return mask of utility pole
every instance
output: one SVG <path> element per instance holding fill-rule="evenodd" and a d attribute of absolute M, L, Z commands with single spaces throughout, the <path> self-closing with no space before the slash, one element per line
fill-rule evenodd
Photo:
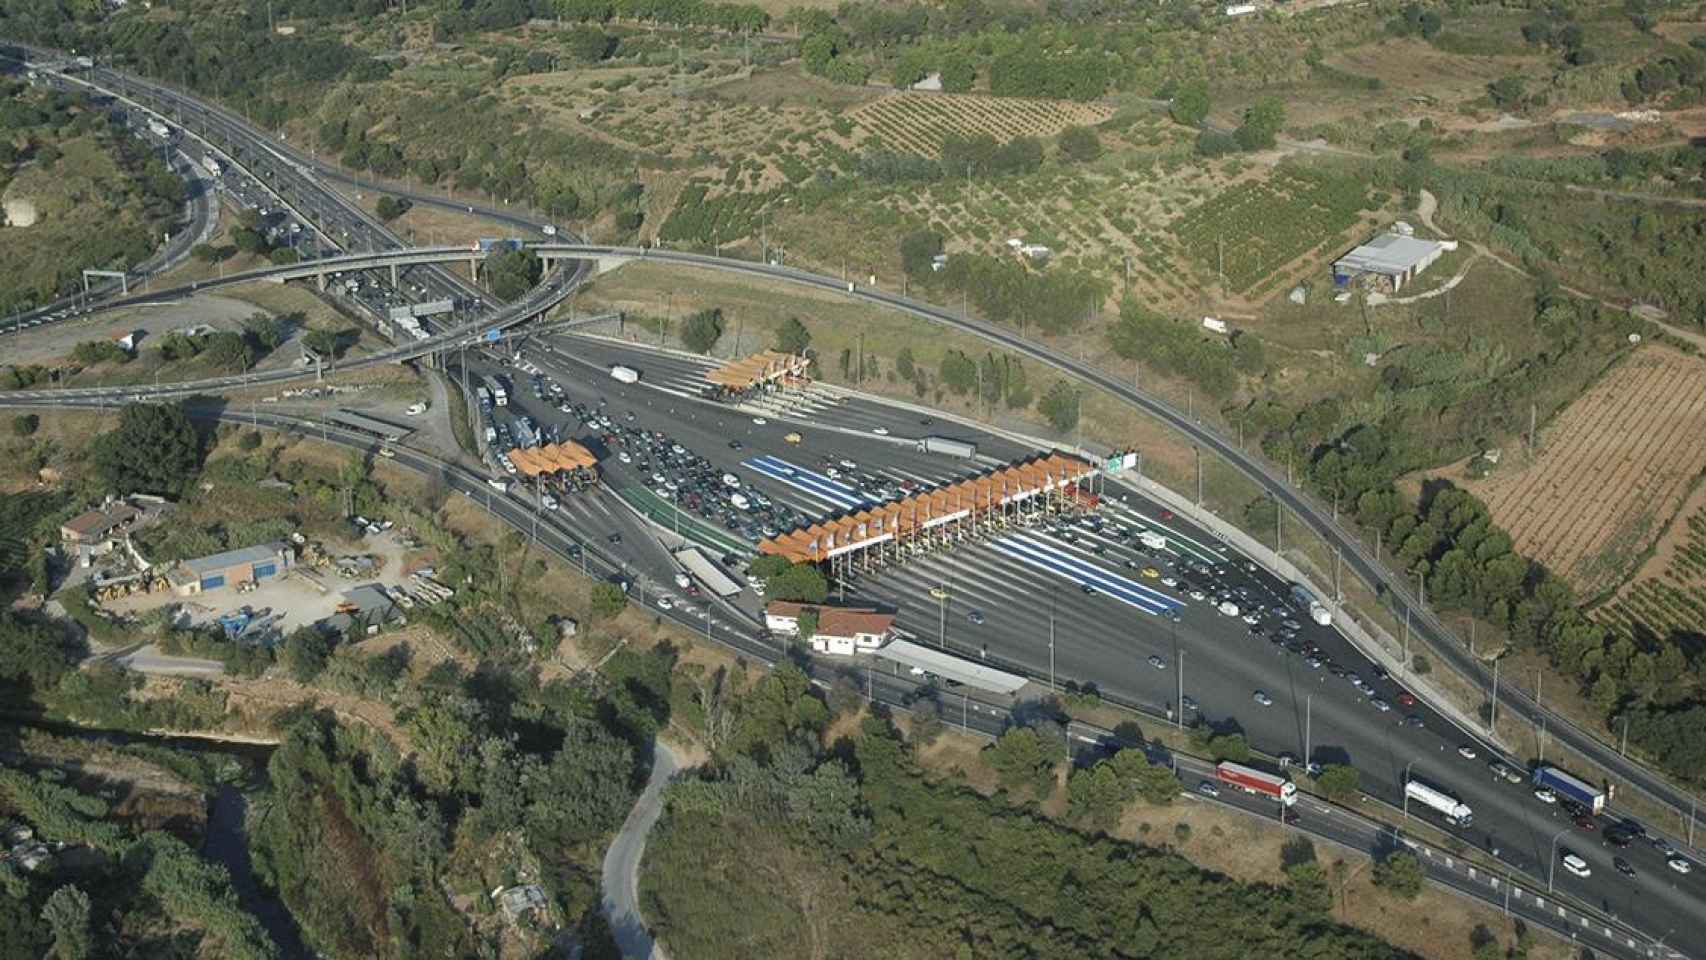
<path fill-rule="evenodd" d="M 1202 504 L 1203 496 L 1202 492 L 1203 486 L 1203 478 L 1200 446 L 1193 446 L 1193 450 L 1195 455 L 1196 475 L 1196 506 L 1200 509 Z"/>
<path fill-rule="evenodd" d="M 1177 670 L 1178 674 L 1177 683 L 1178 697 L 1176 701 L 1177 707 L 1175 715 L 1176 719 L 1177 729 L 1182 729 L 1182 719 L 1184 714 L 1183 693 L 1183 681 L 1185 652 L 1181 647 L 1177 652 Z"/>
<path fill-rule="evenodd" d="M 1310 761 L 1312 742 L 1312 693 L 1306 696 L 1306 722 L 1304 754 L 1303 758 L 1306 768 Z"/>
<path fill-rule="evenodd" d="M 1491 706 L 1489 714 L 1488 729 L 1489 733 L 1493 732 L 1496 726 L 1499 686 L 1498 682 L 1499 658 L 1495 658 L 1494 663 L 1492 682 L 1492 691 Z"/>
<path fill-rule="evenodd" d="M 1052 591 L 1050 595 L 1051 599 L 1049 617 L 1049 683 L 1051 692 L 1056 691 L 1055 674 L 1055 609 L 1056 595 Z"/>

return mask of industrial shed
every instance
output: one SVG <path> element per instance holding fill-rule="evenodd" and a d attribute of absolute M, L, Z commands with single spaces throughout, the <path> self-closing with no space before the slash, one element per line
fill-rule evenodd
<path fill-rule="evenodd" d="M 1449 250 L 1455 248 L 1455 243 L 1421 239 L 1396 233 L 1388 233 L 1376 237 L 1350 251 L 1333 264 L 1334 282 L 1342 287 L 1360 276 L 1371 276 L 1395 294 Z"/>
<path fill-rule="evenodd" d="M 250 581 L 260 581 L 280 575 L 294 563 L 294 550 L 280 540 L 275 542 L 232 550 L 201 558 L 182 561 L 166 574 L 175 592 L 180 596 L 193 596 L 207 591 Z"/>

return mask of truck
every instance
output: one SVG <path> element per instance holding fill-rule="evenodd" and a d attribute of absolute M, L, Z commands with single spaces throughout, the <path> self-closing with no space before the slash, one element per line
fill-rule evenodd
<path fill-rule="evenodd" d="M 508 395 L 500 379 L 496 377 L 484 377 L 486 389 L 490 392 L 494 405 L 502 407 L 508 405 Z"/>
<path fill-rule="evenodd" d="M 1293 584 L 1291 588 L 1291 595 L 1293 603 L 1300 612 L 1306 612 L 1316 624 L 1323 626 L 1329 626 L 1332 621 L 1331 611 L 1307 588 L 1301 584 Z"/>
<path fill-rule="evenodd" d="M 1221 782 L 1237 788 L 1249 794 L 1266 796 L 1270 799 L 1288 806 L 1295 804 L 1297 799 L 1296 784 L 1282 777 L 1229 761 L 1221 761 L 1216 768 L 1216 778 Z"/>
<path fill-rule="evenodd" d="M 1606 792 L 1556 767 L 1542 765 L 1534 771 L 1532 783 L 1538 788 L 1543 787 L 1583 805 L 1594 815 L 1602 814 L 1608 796 Z"/>
<path fill-rule="evenodd" d="M 1139 540 L 1141 544 L 1147 548 L 1154 550 L 1161 550 L 1166 549 L 1168 542 L 1165 536 L 1149 530 L 1144 530 L 1139 535 Z"/>
<path fill-rule="evenodd" d="M 476 394 L 481 410 L 490 410 L 493 404 L 492 395 L 486 386 L 482 385 L 476 387 Z"/>
<path fill-rule="evenodd" d="M 632 368 L 621 365 L 612 365 L 609 369 L 610 376 L 615 380 L 627 384 L 637 383 L 640 379 L 640 373 Z"/>
<path fill-rule="evenodd" d="M 210 154 L 202 156 L 202 164 L 209 174 L 215 177 L 220 177 L 222 170 L 221 166 L 217 159 Z"/>
<path fill-rule="evenodd" d="M 473 244 L 473 249 L 478 252 L 488 253 L 513 251 L 522 249 L 524 245 L 523 240 L 510 238 L 480 238 Z"/>
<path fill-rule="evenodd" d="M 1417 779 L 1409 779 L 1405 784 L 1405 794 L 1408 799 L 1422 804 L 1436 811 L 1451 825 L 1459 827 L 1467 827 L 1473 822 L 1473 815 L 1470 807 L 1455 798 Z"/>
<path fill-rule="evenodd" d="M 967 459 L 975 457 L 977 449 L 975 444 L 938 436 L 925 436 L 918 441 L 917 448 L 920 452 L 944 454 Z"/>
<path fill-rule="evenodd" d="M 163 139 L 168 137 L 170 133 L 170 128 L 164 123 L 156 118 L 150 118 L 147 122 L 147 127 L 154 135 Z"/>

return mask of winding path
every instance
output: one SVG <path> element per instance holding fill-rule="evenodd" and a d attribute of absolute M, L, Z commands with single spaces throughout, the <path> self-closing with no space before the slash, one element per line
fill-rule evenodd
<path fill-rule="evenodd" d="M 602 867 L 603 909 L 624 958 L 631 960 L 666 960 L 662 948 L 654 942 L 641 914 L 638 891 L 639 870 L 647 837 L 662 812 L 662 791 L 678 770 L 676 757 L 660 742 L 654 741 L 652 766 L 649 780 L 619 832 L 607 850 Z"/>

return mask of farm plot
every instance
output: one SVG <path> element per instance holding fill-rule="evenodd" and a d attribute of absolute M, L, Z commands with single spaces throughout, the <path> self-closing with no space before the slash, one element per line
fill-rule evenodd
<path fill-rule="evenodd" d="M 1172 233 L 1193 260 L 1213 273 L 1223 273 L 1228 290 L 1242 294 L 1277 282 L 1283 267 L 1319 247 L 1347 245 L 1347 232 L 1371 203 L 1363 179 L 1322 170 L 1287 167 L 1265 181 L 1247 181 L 1219 193 L 1189 211 L 1172 224 Z"/>
<path fill-rule="evenodd" d="M 1692 480 L 1706 467 L 1706 397 L 1696 387 L 1706 376 L 1706 362 L 1664 347 L 1644 346 L 1560 414 L 1556 424 L 1546 431 L 1539 457 L 1520 471 L 1496 475 L 1475 490 L 1487 502 L 1495 520 L 1511 534 L 1517 550 L 1542 562 L 1590 596 L 1609 588 L 1629 572 L 1628 566 L 1679 509 Z"/>
<path fill-rule="evenodd" d="M 1102 105 L 1053 100 L 949 94 L 895 93 L 849 111 L 847 116 L 890 150 L 930 157 L 938 157 L 944 138 L 950 134 L 968 135 L 987 134 L 1004 143 L 1021 136 L 1050 137 L 1073 125 L 1097 125 L 1112 117 L 1112 110 Z"/>
<path fill-rule="evenodd" d="M 1706 488 L 1697 488 L 1672 528 L 1661 537 L 1651 557 L 1633 579 L 1610 600 L 1592 613 L 1596 621 L 1645 646 L 1652 641 L 1687 636 L 1706 636 Z"/>

